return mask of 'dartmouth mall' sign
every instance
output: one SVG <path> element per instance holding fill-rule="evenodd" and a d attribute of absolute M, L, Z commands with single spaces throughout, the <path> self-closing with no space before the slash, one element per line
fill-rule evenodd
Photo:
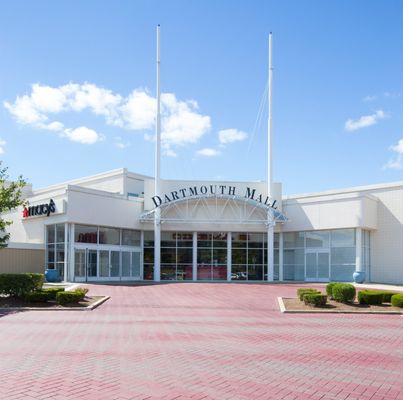
<path fill-rule="evenodd" d="M 152 200 L 156 208 L 164 204 L 166 204 L 176 200 L 180 200 L 192 197 L 206 196 L 206 197 L 223 195 L 227 196 L 242 197 L 258 202 L 274 209 L 276 209 L 276 200 L 272 201 L 271 197 L 256 193 L 256 189 L 247 187 L 244 194 L 238 194 L 236 186 L 224 185 L 214 185 L 207 185 L 195 186 L 172 191 L 168 194 L 165 194 L 161 196 L 153 196 Z"/>

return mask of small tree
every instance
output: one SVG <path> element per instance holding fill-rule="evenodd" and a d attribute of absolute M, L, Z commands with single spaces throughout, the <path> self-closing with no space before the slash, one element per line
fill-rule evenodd
<path fill-rule="evenodd" d="M 12 224 L 12 221 L 7 221 L 2 218 L 1 213 L 8 211 L 10 211 L 15 208 L 24 204 L 24 200 L 22 198 L 22 194 L 21 190 L 25 185 L 26 183 L 20 175 L 16 181 L 8 181 L 7 167 L 2 167 L 2 163 L 0 160 L 0 249 L 6 247 L 7 247 L 10 236 L 9 232 L 6 235 L 6 227 Z"/>

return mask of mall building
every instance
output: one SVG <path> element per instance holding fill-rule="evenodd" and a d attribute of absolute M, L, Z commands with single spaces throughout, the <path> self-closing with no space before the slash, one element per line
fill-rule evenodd
<path fill-rule="evenodd" d="M 357 187 L 291 196 L 282 196 L 281 184 L 273 182 L 269 198 L 266 182 L 228 182 L 161 180 L 160 195 L 155 197 L 154 178 L 130 172 L 126 169 L 119 169 L 37 190 L 28 185 L 23 191 L 28 205 L 1 216 L 14 222 L 9 228 L 11 236 L 8 248 L 0 250 L 0 272 L 12 272 L 57 270 L 62 280 L 74 282 L 129 281 L 234 281 L 238 282 L 287 281 L 353 281 L 353 274 L 357 273 L 368 282 L 403 284 L 403 182 Z M 160 263 L 154 267 L 154 228 L 156 211 L 160 225 Z"/>

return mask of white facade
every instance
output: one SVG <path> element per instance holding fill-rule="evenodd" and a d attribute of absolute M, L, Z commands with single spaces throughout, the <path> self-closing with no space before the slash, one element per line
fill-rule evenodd
<path fill-rule="evenodd" d="M 266 182 L 161 181 L 160 199 L 153 199 L 155 179 L 119 169 L 113 171 L 56 185 L 40 190 L 27 189 L 25 193 L 30 206 L 38 215 L 24 216 L 22 208 L 2 216 L 12 220 L 10 248 L 43 248 L 46 252 L 46 267 L 58 268 L 66 280 L 133 280 L 150 278 L 152 263 L 150 259 L 153 230 L 153 210 L 157 204 L 161 214 L 161 279 L 222 280 L 353 280 L 352 272 L 365 271 L 367 281 L 398 284 L 403 282 L 403 182 L 346 189 L 281 198 L 281 184 L 272 184 L 272 198 L 268 199 Z M 274 266 L 267 266 L 266 252 L 271 250 L 267 243 L 268 225 L 275 222 Z M 52 198 L 55 205 L 54 213 L 42 213 Z M 91 234 L 82 226 L 92 226 L 95 230 Z M 56 226 L 55 231 L 45 226 Z M 284 222 L 282 214 L 288 219 Z"/>

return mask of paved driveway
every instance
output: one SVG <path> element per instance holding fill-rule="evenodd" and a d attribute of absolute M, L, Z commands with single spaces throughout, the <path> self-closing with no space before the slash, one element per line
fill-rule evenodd
<path fill-rule="evenodd" d="M 112 295 L 111 299 L 93 312 L 57 312 L 35 311 L 0 315 L 0 399 L 122 399 L 373 399 L 403 399 L 403 317 L 374 315 L 304 315 L 280 314 L 275 297 L 282 295 L 294 295 L 297 285 L 214 284 L 196 283 L 140 286 L 90 286 L 91 293 Z"/>

